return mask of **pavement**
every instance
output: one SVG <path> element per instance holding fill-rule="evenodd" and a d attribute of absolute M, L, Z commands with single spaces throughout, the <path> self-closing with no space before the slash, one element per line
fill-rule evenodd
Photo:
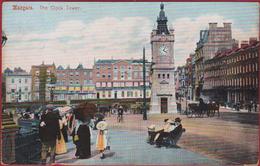
<path fill-rule="evenodd" d="M 105 152 L 106 159 L 100 159 L 100 155 L 95 149 L 96 131 L 93 132 L 92 147 L 92 154 L 91 158 L 87 159 L 73 159 L 75 152 L 75 146 L 70 139 L 68 145 L 68 153 L 62 155 L 56 156 L 56 163 L 60 163 L 88 165 L 111 165 L 134 164 L 141 165 L 139 164 L 160 165 L 198 165 L 210 165 L 214 166 L 221 165 L 221 161 L 210 159 L 200 154 L 195 153 L 183 148 L 164 148 L 166 147 L 157 148 L 154 146 L 146 143 L 147 133 L 143 131 L 134 131 L 114 129 L 109 129 L 110 142 L 111 150 Z"/>
<path fill-rule="evenodd" d="M 98 153 L 95 149 L 94 142 L 92 148 L 92 158 L 82 160 L 76 159 L 72 159 L 75 152 L 75 148 L 73 144 L 69 143 L 69 153 L 56 157 L 58 158 L 57 163 L 88 164 L 96 164 L 100 165 L 107 164 L 144 164 L 157 165 L 161 164 L 192 165 L 235 165 L 256 164 L 258 160 L 259 149 L 258 136 L 259 129 L 258 124 L 258 113 L 234 112 L 226 111 L 221 108 L 220 117 L 202 118 L 189 118 L 184 115 L 172 114 L 148 115 L 148 120 L 144 121 L 141 115 L 125 115 L 123 124 L 116 121 L 116 115 L 112 115 L 105 118 L 108 123 L 111 139 L 111 151 L 108 151 L 107 158 L 103 160 L 100 159 Z M 161 148 L 158 149 L 146 143 L 147 131 L 147 127 L 153 124 L 158 125 L 162 125 L 165 118 L 173 119 L 177 117 L 181 117 L 183 126 L 186 130 L 178 143 L 179 148 L 169 148 L 171 149 Z M 93 138 L 95 142 L 95 132 Z"/>

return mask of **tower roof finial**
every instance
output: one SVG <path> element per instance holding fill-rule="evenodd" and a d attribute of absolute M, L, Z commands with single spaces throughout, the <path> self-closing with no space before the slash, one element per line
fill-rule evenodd
<path fill-rule="evenodd" d="M 161 11 L 162 10 L 164 9 L 164 5 L 163 2 L 161 2 L 160 7 Z"/>

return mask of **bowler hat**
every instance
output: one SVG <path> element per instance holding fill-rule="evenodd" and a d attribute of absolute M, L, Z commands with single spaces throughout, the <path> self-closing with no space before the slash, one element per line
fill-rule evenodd
<path fill-rule="evenodd" d="M 175 122 L 181 122 L 181 120 L 178 116 L 176 119 L 175 117 Z"/>

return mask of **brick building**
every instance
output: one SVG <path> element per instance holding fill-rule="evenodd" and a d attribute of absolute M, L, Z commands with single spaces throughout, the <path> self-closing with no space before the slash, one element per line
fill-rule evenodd
<path fill-rule="evenodd" d="M 44 64 L 44 62 L 40 65 L 32 65 L 30 73 L 32 77 L 32 100 L 35 101 L 50 101 L 51 97 L 50 90 L 48 89 L 49 85 L 51 82 L 53 77 L 56 77 L 56 68 L 54 63 L 52 64 Z"/>
<path fill-rule="evenodd" d="M 211 100 L 226 102 L 231 105 L 240 102 L 241 104 L 245 104 L 251 101 L 258 101 L 258 74 L 259 42 L 256 38 L 250 38 L 249 41 L 242 41 L 240 48 L 234 48 L 219 52 L 215 56 L 215 57 L 205 62 L 205 78 L 204 89 L 205 93 L 207 93 Z"/>
<path fill-rule="evenodd" d="M 68 66 L 65 70 L 62 66 L 58 66 L 56 70 L 56 74 L 57 80 L 55 86 L 54 95 L 54 99 L 55 101 L 66 100 L 82 100 L 91 98 L 95 98 L 95 89 L 93 80 L 93 76 L 92 69 L 88 69 L 84 68 L 82 64 L 78 64 L 77 68 L 73 69 Z"/>
<path fill-rule="evenodd" d="M 200 33 L 200 38 L 198 44 L 197 42 L 197 47 L 195 51 L 195 56 L 196 62 L 195 60 L 196 66 L 195 65 L 196 75 L 196 79 L 195 83 L 196 87 L 196 95 L 197 99 L 201 96 L 201 92 L 203 88 L 204 78 L 204 62 L 209 59 L 213 58 L 216 52 L 220 50 L 228 49 L 232 48 L 235 42 L 235 41 L 232 37 L 231 23 L 223 23 L 223 27 L 219 27 L 218 28 L 217 23 L 209 23 L 209 29 L 207 30 L 201 30 Z"/>
<path fill-rule="evenodd" d="M 96 92 L 96 98 L 102 98 L 100 99 L 109 98 L 115 98 L 113 99 L 120 98 L 143 98 L 143 63 L 142 65 L 143 60 L 133 60 L 135 59 L 127 60 L 115 60 L 111 59 L 109 60 L 99 60 L 95 62 L 93 69 L 93 80 L 95 84 Z M 146 94 L 148 99 L 150 96 L 150 63 L 146 62 L 146 85 L 147 89 Z"/>

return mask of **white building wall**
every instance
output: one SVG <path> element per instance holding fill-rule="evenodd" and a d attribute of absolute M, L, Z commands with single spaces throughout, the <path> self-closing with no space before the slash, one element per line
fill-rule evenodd
<path fill-rule="evenodd" d="M 31 101 L 31 90 L 32 80 L 30 75 L 7 75 L 6 78 L 6 102 L 26 102 Z"/>

